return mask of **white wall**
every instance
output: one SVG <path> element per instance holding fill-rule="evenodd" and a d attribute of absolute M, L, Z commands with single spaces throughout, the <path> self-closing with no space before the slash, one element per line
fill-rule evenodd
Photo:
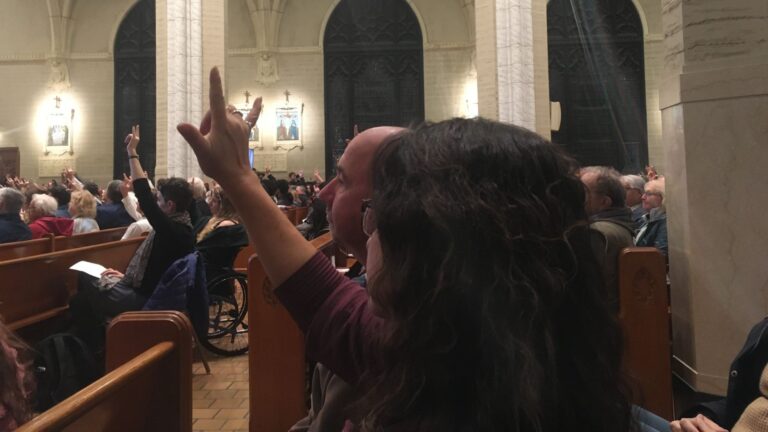
<path fill-rule="evenodd" d="M 73 133 L 74 153 L 71 157 L 77 170 L 85 177 L 104 184 L 112 176 L 113 104 L 113 62 L 111 53 L 113 36 L 120 21 L 135 0 L 80 0 L 75 3 L 70 47 L 69 72 L 71 88 L 57 93 L 46 87 L 50 71 L 46 58 L 50 54 L 51 40 L 48 12 L 45 1 L 5 0 L 0 18 L 0 65 L 0 82 L 6 83 L 0 93 L 0 132 L 3 136 L 0 146 L 19 146 L 21 155 L 21 176 L 38 179 L 38 160 L 43 154 L 43 136 L 38 132 L 40 122 L 35 116 L 54 104 L 53 99 L 58 94 L 66 104 L 72 103 L 76 111 Z"/>

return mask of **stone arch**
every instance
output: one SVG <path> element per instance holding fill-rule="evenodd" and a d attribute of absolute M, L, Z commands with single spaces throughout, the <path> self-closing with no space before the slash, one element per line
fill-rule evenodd
<path fill-rule="evenodd" d="M 341 2 L 346 0 L 333 0 L 331 4 L 327 10 L 320 27 L 320 31 L 318 39 L 320 48 L 324 46 L 324 39 L 328 23 L 333 13 Z M 416 17 L 420 27 L 422 36 L 422 43 L 424 46 L 428 45 L 429 41 L 425 20 L 419 10 L 413 2 L 413 0 L 405 0 L 408 5 Z"/>

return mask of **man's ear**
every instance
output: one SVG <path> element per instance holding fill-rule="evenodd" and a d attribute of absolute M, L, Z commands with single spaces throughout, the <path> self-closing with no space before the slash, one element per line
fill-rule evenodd
<path fill-rule="evenodd" d="M 613 203 L 611 198 L 609 196 L 605 195 L 603 195 L 603 203 L 605 207 L 605 208 L 609 208 L 613 207 Z"/>
<path fill-rule="evenodd" d="M 174 213 L 178 211 L 175 201 L 171 200 L 166 200 L 166 205 L 170 212 L 170 213 Z"/>

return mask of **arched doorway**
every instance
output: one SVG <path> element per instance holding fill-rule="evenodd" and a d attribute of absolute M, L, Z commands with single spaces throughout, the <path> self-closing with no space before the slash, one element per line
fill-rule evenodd
<path fill-rule="evenodd" d="M 640 18 L 631 0 L 594 0 L 588 1 L 550 0 L 547 7 L 550 99 L 561 103 L 562 120 L 560 130 L 552 132 L 552 141 L 563 145 L 582 165 L 601 165 L 612 166 L 623 172 L 640 172 L 648 161 L 643 40 L 643 31 Z"/>
<path fill-rule="evenodd" d="M 327 23 L 324 40 L 326 143 L 326 171 L 329 178 L 335 174 L 335 162 L 345 149 L 345 139 L 352 136 L 354 124 L 361 130 L 378 125 L 407 125 L 424 121 L 423 47 L 421 30 L 415 14 L 405 0 L 342 0 L 334 10 Z"/>
<path fill-rule="evenodd" d="M 114 111 L 115 115 L 114 126 L 114 178 L 122 178 L 122 173 L 128 173 L 129 169 L 123 140 L 131 130 L 131 126 L 138 123 L 141 127 L 141 140 L 139 151 L 142 167 L 149 172 L 150 177 L 154 177 L 156 158 L 156 88 L 155 65 L 156 54 L 155 29 L 155 0 L 141 0 L 134 6 L 121 23 L 116 36 L 114 51 L 114 69 L 115 73 L 114 86 Z"/>

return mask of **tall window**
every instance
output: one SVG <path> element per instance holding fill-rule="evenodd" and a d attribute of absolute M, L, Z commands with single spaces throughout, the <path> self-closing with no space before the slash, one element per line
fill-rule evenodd
<path fill-rule="evenodd" d="M 329 177 L 335 174 L 335 161 L 344 152 L 346 138 L 351 138 L 355 124 L 361 131 L 370 127 L 384 125 L 405 126 L 424 121 L 423 48 L 421 30 L 415 14 L 405 0 L 342 0 L 333 12 L 328 22 L 324 37 L 326 140 L 326 168 Z"/>
<path fill-rule="evenodd" d="M 124 138 L 131 130 L 132 125 L 137 124 L 141 125 L 141 140 L 139 152 L 142 166 L 147 170 L 150 176 L 154 177 L 156 161 L 156 88 L 155 65 L 156 52 L 155 25 L 155 0 L 141 0 L 131 10 L 120 25 L 115 41 L 114 54 L 115 61 L 114 98 L 114 178 L 122 178 L 122 174 L 129 172 L 125 149 Z"/>
<path fill-rule="evenodd" d="M 552 133 L 552 140 L 562 145 L 584 165 L 608 165 L 625 172 L 639 172 L 648 162 L 643 43 L 642 25 L 636 9 L 630 0 L 550 0 L 547 11 L 548 32 L 550 99 L 561 103 L 562 119 L 560 130 Z"/>

